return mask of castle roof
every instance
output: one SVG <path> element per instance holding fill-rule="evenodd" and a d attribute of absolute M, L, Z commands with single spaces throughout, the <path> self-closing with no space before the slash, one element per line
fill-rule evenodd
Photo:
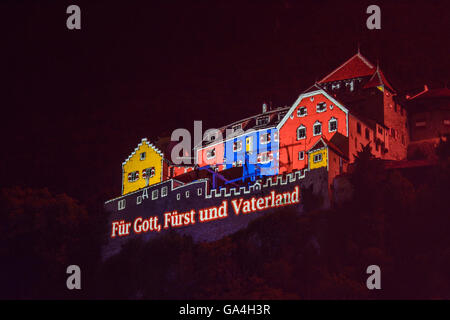
<path fill-rule="evenodd" d="M 427 85 L 424 85 L 424 90 L 416 94 L 417 95 L 411 96 L 407 95 L 406 98 L 408 100 L 420 99 L 435 98 L 446 98 L 450 97 L 450 89 L 446 87 L 440 88 L 435 88 L 429 89 Z"/>
<path fill-rule="evenodd" d="M 343 157 L 348 160 L 348 138 L 339 133 L 335 133 L 331 139 L 332 140 L 329 140 L 322 136 L 308 151 L 308 153 L 312 151 L 327 147 L 332 150 L 337 154 L 342 157 Z"/>
<path fill-rule="evenodd" d="M 383 73 L 379 68 L 378 65 L 375 72 L 369 80 L 364 86 L 364 88 L 368 88 L 373 87 L 382 86 L 387 88 L 393 92 L 395 92 L 395 91 L 386 79 Z"/>
<path fill-rule="evenodd" d="M 319 83 L 323 83 L 335 81 L 355 78 L 368 76 L 373 75 L 376 69 L 369 61 L 358 52 L 358 53 L 353 56 L 329 74 L 321 80 L 320 79 Z"/>

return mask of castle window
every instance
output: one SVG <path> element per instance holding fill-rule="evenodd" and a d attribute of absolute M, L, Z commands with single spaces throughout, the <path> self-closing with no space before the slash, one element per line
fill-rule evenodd
<path fill-rule="evenodd" d="M 338 124 L 337 119 L 333 118 L 332 117 L 329 121 L 329 132 L 332 132 L 337 131 L 337 126 Z"/>
<path fill-rule="evenodd" d="M 316 108 L 316 112 L 318 112 L 318 113 L 326 111 L 326 104 L 325 102 L 321 102 L 317 104 Z"/>
<path fill-rule="evenodd" d="M 370 140 L 370 132 L 368 128 L 365 128 L 365 138 L 369 140 Z"/>
<path fill-rule="evenodd" d="M 257 158 L 257 162 L 262 164 L 269 163 L 272 159 L 273 161 L 273 156 L 271 152 L 266 152 L 259 154 Z"/>
<path fill-rule="evenodd" d="M 167 196 L 168 192 L 168 187 L 166 186 L 162 188 L 161 191 L 161 197 L 163 197 Z"/>
<path fill-rule="evenodd" d="M 198 188 L 197 191 L 198 196 L 201 196 L 202 194 L 202 188 Z"/>
<path fill-rule="evenodd" d="M 271 141 L 270 137 L 270 133 L 264 133 L 266 134 L 262 134 L 260 137 L 260 143 L 263 144 L 267 144 Z"/>
<path fill-rule="evenodd" d="M 242 129 L 242 124 L 239 124 L 232 126 L 232 131 L 235 132 Z"/>
<path fill-rule="evenodd" d="M 142 152 L 141 154 L 140 152 L 140 158 L 141 162 L 143 160 L 145 160 L 146 156 L 146 152 Z"/>
<path fill-rule="evenodd" d="M 382 135 L 383 134 L 383 130 L 382 127 L 378 127 L 378 133 Z"/>
<path fill-rule="evenodd" d="M 246 137 L 246 153 L 251 154 L 253 153 L 253 136 L 249 136 L 251 137 Z"/>
<path fill-rule="evenodd" d="M 189 198 L 190 194 L 189 191 L 186 191 L 185 193 L 185 197 L 188 198 Z"/>
<path fill-rule="evenodd" d="M 158 190 L 156 189 L 157 190 L 153 190 L 152 193 L 152 200 L 154 200 L 158 198 Z"/>
<path fill-rule="evenodd" d="M 242 140 L 237 140 L 239 141 L 235 141 L 233 144 L 233 150 L 234 152 L 241 151 L 242 149 Z"/>
<path fill-rule="evenodd" d="M 405 145 L 405 138 L 403 133 L 401 136 L 402 144 Z"/>
<path fill-rule="evenodd" d="M 232 163 L 233 168 L 234 167 L 241 167 L 242 165 L 242 160 L 239 160 Z"/>
<path fill-rule="evenodd" d="M 300 151 L 298 154 L 298 159 L 300 160 L 304 160 L 304 151 Z"/>
<path fill-rule="evenodd" d="M 305 107 L 299 107 L 297 111 L 297 117 L 303 117 L 307 115 L 307 108 Z"/>
<path fill-rule="evenodd" d="M 322 133 L 322 124 L 320 122 L 316 122 L 313 127 L 313 132 L 314 136 L 321 135 Z"/>
<path fill-rule="evenodd" d="M 142 176 L 144 179 L 151 178 L 155 176 L 155 168 L 153 167 L 149 168 L 147 168 L 142 171 Z"/>
<path fill-rule="evenodd" d="M 138 180 L 139 178 L 139 171 L 135 171 L 128 174 L 128 182 L 134 182 Z"/>
<path fill-rule="evenodd" d="M 340 83 L 334 83 L 331 85 L 331 89 L 333 90 L 341 88 L 340 87 Z"/>
<path fill-rule="evenodd" d="M 391 136 L 395 138 L 396 137 L 396 133 L 394 128 L 391 128 Z"/>
<path fill-rule="evenodd" d="M 181 196 L 179 192 L 176 197 L 178 201 L 179 199 L 180 201 Z"/>
<path fill-rule="evenodd" d="M 119 211 L 125 209 L 126 203 L 126 199 L 121 199 L 123 200 L 119 200 L 118 203 L 118 209 Z"/>
<path fill-rule="evenodd" d="M 316 163 L 322 161 L 322 153 L 317 153 L 319 154 L 315 154 L 313 158 L 313 162 Z"/>
<path fill-rule="evenodd" d="M 416 121 L 415 125 L 417 126 L 415 127 L 425 127 L 426 125 L 426 121 Z"/>
<path fill-rule="evenodd" d="M 206 154 L 207 158 L 207 159 L 211 159 L 215 157 L 216 153 L 215 155 L 215 148 L 211 148 L 213 149 L 208 150 Z"/>
<path fill-rule="evenodd" d="M 361 134 L 361 125 L 358 121 L 357 123 L 357 133 L 360 134 Z"/>
<path fill-rule="evenodd" d="M 256 125 L 264 125 L 268 123 L 269 121 L 269 116 L 265 116 L 257 118 L 256 123 Z"/>
<path fill-rule="evenodd" d="M 297 133 L 297 140 L 304 139 L 306 139 L 306 127 L 302 125 L 299 128 L 298 126 Z"/>

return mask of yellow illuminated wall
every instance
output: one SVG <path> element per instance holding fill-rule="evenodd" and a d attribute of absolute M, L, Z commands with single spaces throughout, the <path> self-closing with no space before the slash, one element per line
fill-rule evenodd
<path fill-rule="evenodd" d="M 144 138 L 134 151 L 122 165 L 122 195 L 132 192 L 145 187 L 162 181 L 163 155 L 154 145 L 150 143 Z M 145 178 L 143 171 L 147 169 L 153 173 Z M 133 176 L 130 182 L 130 174 Z"/>
<path fill-rule="evenodd" d="M 326 152 L 328 151 L 327 148 L 322 148 L 324 149 L 315 150 L 310 152 L 309 155 L 308 162 L 309 160 L 309 167 L 310 169 L 314 169 L 322 167 L 327 167 L 327 162 L 328 164 L 327 157 L 328 153 Z M 321 161 L 317 162 L 314 162 L 314 156 L 318 154 L 322 154 L 322 158 Z"/>

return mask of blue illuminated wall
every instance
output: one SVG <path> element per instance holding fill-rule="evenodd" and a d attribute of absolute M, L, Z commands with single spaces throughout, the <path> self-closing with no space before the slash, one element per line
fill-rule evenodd
<path fill-rule="evenodd" d="M 224 157 L 226 169 L 242 165 L 244 169 L 244 177 L 253 176 L 268 176 L 278 174 L 278 152 L 279 148 L 278 131 L 276 128 L 266 128 L 268 129 L 255 130 L 245 132 L 244 134 L 225 141 Z M 271 139 L 266 144 L 267 139 L 264 139 L 268 133 Z M 264 159 L 264 153 L 267 153 L 268 159 Z M 236 148 L 235 144 L 240 144 L 240 148 Z"/>

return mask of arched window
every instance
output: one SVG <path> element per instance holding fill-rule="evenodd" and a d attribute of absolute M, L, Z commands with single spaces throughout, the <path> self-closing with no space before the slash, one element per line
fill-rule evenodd
<path fill-rule="evenodd" d="M 337 119 L 333 117 L 329 120 L 329 132 L 333 132 L 337 131 L 338 123 Z"/>
<path fill-rule="evenodd" d="M 314 136 L 321 135 L 322 133 L 322 123 L 318 121 L 317 120 L 313 127 L 313 134 Z"/>
<path fill-rule="evenodd" d="M 306 139 L 306 127 L 302 125 L 300 125 L 297 130 L 297 140 L 304 139 Z"/>

